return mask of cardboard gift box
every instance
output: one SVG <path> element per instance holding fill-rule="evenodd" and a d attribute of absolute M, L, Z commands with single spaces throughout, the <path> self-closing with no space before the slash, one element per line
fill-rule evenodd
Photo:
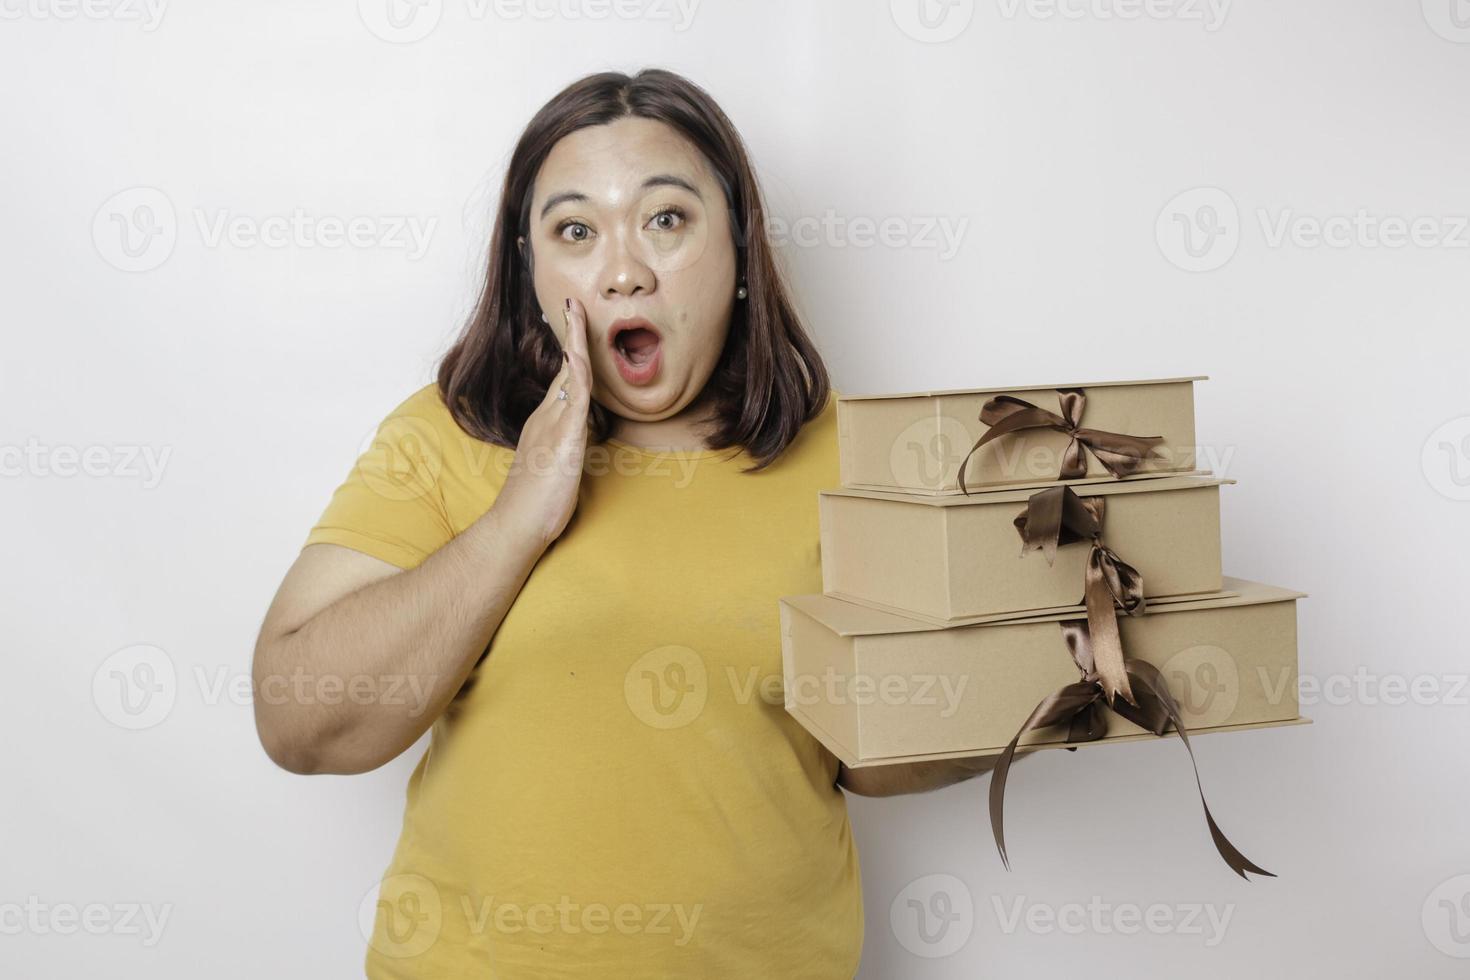
<path fill-rule="evenodd" d="M 839 395 L 837 403 L 841 483 L 844 487 L 940 495 L 960 493 L 960 464 L 992 427 L 981 418 L 992 401 L 991 420 L 1023 409 L 1015 400 L 1035 407 L 1026 420 L 1010 419 L 1007 427 L 1024 420 L 1027 426 L 1006 432 L 970 455 L 964 469 L 965 490 L 1036 486 L 1062 480 L 1084 483 L 1195 471 L 1196 459 L 1193 382 L 1206 379 L 1205 375 L 1177 378 L 1086 383 L 1081 385 L 959 389 L 871 395 Z M 1131 472 L 1108 452 L 1118 437 L 1159 437 L 1145 460 Z M 1069 458 L 1077 473 L 1064 474 Z M 1063 397 L 1067 391 L 1080 392 L 1080 397 Z M 1049 414 L 1053 424 L 1037 425 Z M 1120 473 L 1108 469 L 1109 457 Z"/>
<path fill-rule="evenodd" d="M 1051 565 L 1042 554 L 1024 553 L 1016 522 L 1037 490 L 1027 488 L 958 496 L 925 496 L 857 490 L 821 490 L 818 495 L 823 592 L 835 597 L 943 625 L 959 625 L 992 618 L 1065 609 L 1081 603 L 1090 550 L 1084 541 L 1060 546 Z M 1102 540 L 1141 575 L 1144 597 L 1210 593 L 1222 590 L 1218 488 L 1234 480 L 1203 476 L 1177 476 L 1096 484 L 1075 488 L 1081 499 L 1102 499 Z"/>
<path fill-rule="evenodd" d="M 1082 623 L 1080 610 L 960 627 L 942 627 L 821 594 L 780 599 L 785 710 L 850 768 L 1001 753 L 1042 698 L 1080 677 L 1062 629 Z M 1298 712 L 1296 601 L 1305 593 L 1227 576 L 1225 595 L 1204 599 L 1149 603 L 1141 616 L 1119 618 L 1128 661 L 1144 660 L 1163 675 L 1190 735 L 1309 723 Z M 1156 735 L 1108 710 L 1100 713 L 1107 729 L 1102 738 L 1081 745 L 1150 739 Z M 1018 744 L 1040 748 L 1069 748 L 1067 725 L 1028 731 Z"/>

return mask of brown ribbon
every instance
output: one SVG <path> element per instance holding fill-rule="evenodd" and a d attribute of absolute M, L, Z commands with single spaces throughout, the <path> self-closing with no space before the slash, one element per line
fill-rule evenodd
<path fill-rule="evenodd" d="M 1065 722 L 1069 723 L 1067 742 L 1095 741 L 1105 736 L 1103 689 L 1094 667 L 1094 655 L 1086 621 L 1075 619 L 1058 623 L 1073 660 L 1082 674 L 1082 680 L 1067 685 L 1050 694 L 1039 703 L 1004 750 L 993 769 L 989 797 L 989 810 L 995 842 L 1006 870 L 1010 870 L 1004 839 L 1003 814 L 1006 777 L 1019 741 L 1026 732 Z M 1269 877 L 1276 876 L 1250 861 L 1227 839 L 1214 820 L 1204 796 L 1197 765 L 1180 712 L 1158 670 L 1146 661 L 1128 660 L 1125 668 L 1139 687 L 1138 705 L 1119 701 L 1112 704 L 1113 712 L 1160 737 L 1172 722 L 1189 754 L 1214 847 L 1228 866 L 1247 881 L 1246 871 Z"/>
<path fill-rule="evenodd" d="M 1085 391 L 1080 388 L 1057 389 L 1062 415 L 1053 413 L 1024 400 L 1006 395 L 991 398 L 983 406 L 978 419 L 990 428 L 975 444 L 960 464 L 958 476 L 962 492 L 968 493 L 963 475 L 970 456 L 992 440 L 1011 432 L 1034 428 L 1050 428 L 1067 433 L 1071 438 L 1065 450 L 1058 479 L 1077 479 L 1085 476 L 1087 468 L 1084 449 L 1089 450 L 1114 477 L 1120 478 L 1136 471 L 1148 460 L 1162 458 L 1156 455 L 1156 446 L 1164 440 L 1161 436 L 1137 436 L 1079 427 L 1086 403 Z"/>
<path fill-rule="evenodd" d="M 1139 572 L 1104 545 L 1101 538 L 1106 499 L 1101 496 L 1080 497 L 1068 486 L 1060 485 L 1034 493 L 1028 498 L 1026 508 L 1013 521 L 1023 540 L 1022 554 L 1034 550 L 1042 550 L 1050 566 L 1058 546 L 1088 539 L 1092 544 L 1085 573 L 1084 598 L 1098 675 L 1109 706 L 1115 706 L 1115 696 L 1137 707 L 1127 673 L 1115 608 L 1120 606 L 1127 615 L 1140 616 L 1145 610 L 1142 578 Z"/>

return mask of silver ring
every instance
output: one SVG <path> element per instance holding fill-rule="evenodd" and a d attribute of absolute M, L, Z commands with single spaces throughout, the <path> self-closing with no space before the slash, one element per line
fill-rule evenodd
<path fill-rule="evenodd" d="M 568 400 L 568 394 L 567 389 L 563 388 L 559 390 L 558 396 L 558 400 Z"/>

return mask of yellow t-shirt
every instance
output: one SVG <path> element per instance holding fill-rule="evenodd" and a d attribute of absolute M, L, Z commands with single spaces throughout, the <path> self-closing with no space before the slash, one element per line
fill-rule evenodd
<path fill-rule="evenodd" d="M 431 744 L 409 780 L 403 832 L 382 886 L 366 964 L 372 978 L 811 978 L 851 980 L 864 940 L 859 866 L 835 759 L 783 710 L 778 597 L 820 591 L 817 490 L 838 485 L 835 396 L 768 470 L 742 475 L 752 458 L 741 450 L 651 453 L 617 441 L 589 446 L 577 510 L 565 533 L 542 555 L 465 686 L 433 726 Z M 474 439 L 459 429 L 431 383 L 393 410 L 306 540 L 350 547 L 409 569 L 483 515 L 502 486 L 515 451 Z"/>

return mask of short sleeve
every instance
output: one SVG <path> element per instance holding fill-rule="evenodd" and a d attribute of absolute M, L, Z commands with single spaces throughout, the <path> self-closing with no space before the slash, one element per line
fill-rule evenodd
<path fill-rule="evenodd" d="M 303 546 L 324 542 L 348 547 L 405 569 L 417 566 L 455 536 L 445 502 L 445 483 L 454 478 L 445 463 L 449 458 L 445 420 L 454 423 L 438 398 L 436 387 L 431 385 L 409 398 L 385 418 L 343 482 L 337 487 L 316 525 L 310 531 Z"/>

